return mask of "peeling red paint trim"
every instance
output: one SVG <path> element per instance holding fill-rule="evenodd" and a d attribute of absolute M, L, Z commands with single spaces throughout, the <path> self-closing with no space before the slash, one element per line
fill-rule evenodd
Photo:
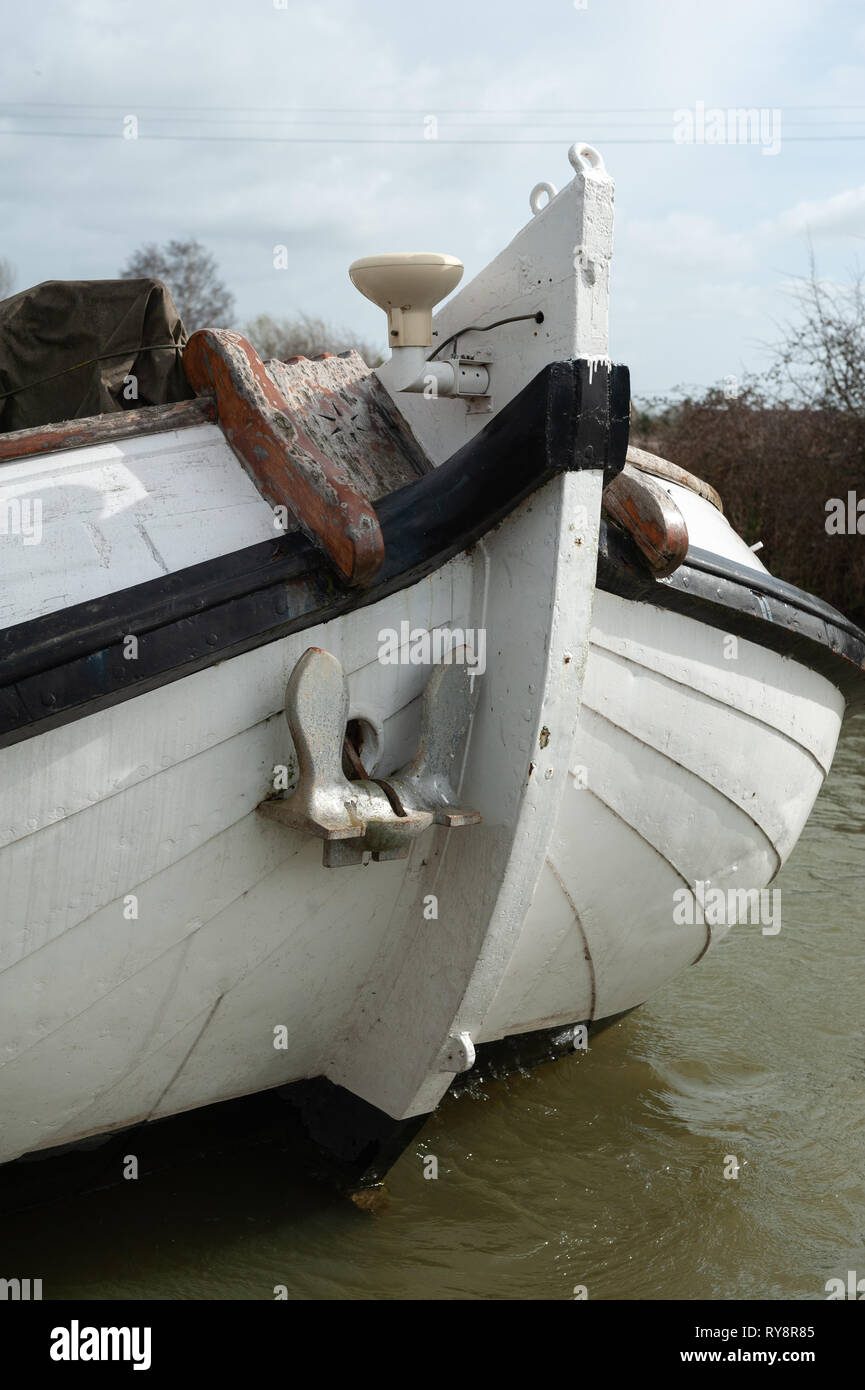
<path fill-rule="evenodd" d="M 156 433 L 215 422 L 217 418 L 216 403 L 208 396 L 200 396 L 196 399 L 167 405 L 149 406 L 76 419 L 0 434 L 0 461 L 38 454 L 81 448 L 146 434 Z"/>
<path fill-rule="evenodd" d="M 193 334 L 185 349 L 183 361 L 188 380 L 199 393 L 212 392 L 216 399 L 219 423 L 234 452 L 266 502 L 286 507 L 323 551 L 348 585 L 362 585 L 372 580 L 384 560 L 384 541 L 372 501 L 358 490 L 344 468 L 325 456 L 316 446 L 303 425 L 302 418 L 275 385 L 253 347 L 241 335 L 228 330 L 202 330 Z"/>
<path fill-rule="evenodd" d="M 684 562 L 688 552 L 689 540 L 686 522 L 680 510 L 660 485 L 647 476 L 637 472 L 633 465 L 627 464 L 621 473 L 603 489 L 603 506 L 606 513 L 629 533 L 639 548 L 653 574 L 657 577 L 669 576 Z"/>

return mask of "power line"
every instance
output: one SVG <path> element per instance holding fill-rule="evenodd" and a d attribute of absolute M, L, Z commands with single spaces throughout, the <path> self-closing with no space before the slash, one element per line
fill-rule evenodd
<path fill-rule="evenodd" d="M 560 147 L 561 139 L 552 137 L 542 138 L 512 139 L 495 137 L 486 139 L 437 137 L 410 139 L 403 138 L 393 139 L 333 136 L 276 136 L 157 133 L 125 137 L 118 132 L 19 130 L 0 130 L 0 138 L 48 138 L 118 140 L 128 144 L 140 144 L 158 141 L 183 142 L 313 144 L 400 146 L 462 145 L 475 147 L 482 146 L 550 145 Z M 598 137 L 606 145 L 668 145 L 672 144 L 695 145 L 757 146 L 761 141 L 676 141 L 669 137 Z M 833 143 L 865 140 L 864 132 L 859 134 L 824 136 L 813 135 L 783 136 L 783 143 Z"/>
<path fill-rule="evenodd" d="M 512 114 L 539 115 L 661 114 L 690 107 L 672 102 L 665 106 L 643 107 L 568 107 L 546 108 L 512 107 L 467 107 L 447 108 L 437 107 L 434 100 L 422 107 L 321 107 L 299 106 L 259 107 L 253 106 L 152 104 L 131 102 L 96 103 L 96 102 L 17 101 L 0 101 L 0 107 L 41 107 L 115 111 L 119 112 L 170 111 L 255 112 L 270 114 L 281 112 L 308 114 L 341 114 L 410 115 L 415 114 L 460 115 Z M 786 111 L 865 111 L 865 104 L 796 105 L 782 104 L 777 108 Z M 750 107 L 744 103 L 704 103 L 704 110 L 777 109 L 771 107 Z"/>
<path fill-rule="evenodd" d="M 371 129 L 386 126 L 390 129 L 416 129 L 423 123 L 418 120 L 395 123 L 383 121 L 323 121 L 317 118 L 296 120 L 290 119 L 275 121 L 277 125 L 289 124 L 303 126 L 312 125 L 330 128 Z M 147 125 L 174 123 L 194 123 L 205 126 L 230 124 L 241 125 L 265 125 L 270 118 L 242 118 L 226 117 L 214 119 L 194 116 L 182 117 L 160 117 L 148 116 Z M 569 130 L 574 122 L 539 121 L 532 123 L 518 119 L 517 121 L 490 121 L 490 128 L 513 127 L 524 129 L 560 127 Z M 625 129 L 637 125 L 642 129 L 669 129 L 669 122 L 621 122 L 602 119 L 599 123 L 606 129 Z M 849 121 L 840 120 L 793 122 L 793 129 L 808 129 L 827 126 L 853 126 L 865 124 L 865 116 Z M 72 121 L 93 120 L 118 122 L 137 112 L 124 116 L 70 116 L 63 118 Z M 57 119 L 55 114 L 17 116 L 0 112 L 0 120 L 21 119 L 31 121 Z M 486 128 L 481 122 L 447 121 L 448 127 Z"/>

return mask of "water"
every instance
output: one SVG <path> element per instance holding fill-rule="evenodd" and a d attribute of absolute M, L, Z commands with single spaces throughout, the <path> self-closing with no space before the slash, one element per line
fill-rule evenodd
<path fill-rule="evenodd" d="M 595 1041 L 587 1057 L 570 1056 L 531 1074 L 480 1083 L 457 1100 L 448 1097 L 389 1176 L 387 1208 L 365 1212 L 301 1176 L 273 1143 L 183 1157 L 150 1177 L 3 1218 L 3 1269 L 42 1278 L 45 1298 L 272 1299 L 279 1284 L 292 1299 L 570 1299 L 584 1285 L 590 1299 L 825 1298 L 825 1280 L 865 1266 L 865 719 L 851 725 L 804 836 L 781 877 L 783 927 L 775 938 L 743 925 L 703 962 Z M 429 1156 L 437 1158 L 438 1178 L 423 1177 Z"/>

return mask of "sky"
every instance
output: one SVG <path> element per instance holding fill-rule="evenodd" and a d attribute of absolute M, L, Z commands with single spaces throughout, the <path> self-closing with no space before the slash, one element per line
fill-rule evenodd
<path fill-rule="evenodd" d="M 791 312 L 790 287 L 807 270 L 810 243 L 823 277 L 844 282 L 865 257 L 865 4 L 825 0 L 464 0 L 458 5 L 366 0 L 75 0 L 31 6 L 0 0 L 0 255 L 13 262 L 16 290 L 52 278 L 111 278 L 141 243 L 194 236 L 211 249 L 236 300 L 236 325 L 258 314 L 316 314 L 384 349 L 385 317 L 352 288 L 346 270 L 355 257 L 385 250 L 447 250 L 466 262 L 466 280 L 495 255 L 529 217 L 528 194 L 540 179 L 561 187 L 572 175 L 566 150 L 577 139 L 597 146 L 617 184 L 611 300 L 611 356 L 629 364 L 637 398 L 713 384 L 766 366 L 767 346 Z M 725 113 L 737 107 L 762 112 L 762 140 L 745 141 Z M 288 247 L 288 267 L 274 267 L 275 246 Z"/>

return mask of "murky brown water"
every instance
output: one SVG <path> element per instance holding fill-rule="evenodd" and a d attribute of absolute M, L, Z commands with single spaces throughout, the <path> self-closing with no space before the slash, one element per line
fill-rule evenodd
<path fill-rule="evenodd" d="M 865 719 L 851 725 L 804 837 L 781 877 L 783 925 L 779 936 L 763 936 L 758 927 L 737 927 L 712 956 L 596 1040 L 587 1057 L 571 1056 L 529 1075 L 485 1083 L 458 1099 L 447 1099 L 389 1177 L 390 1208 L 371 1216 L 300 1176 L 267 1144 L 190 1162 L 115 1188 L 2 1219 L 3 1270 L 43 1278 L 44 1297 L 270 1299 L 279 1284 L 295 1299 L 567 1299 L 583 1284 L 591 1299 L 825 1298 L 825 1280 L 853 1268 L 865 1276 Z M 438 1158 L 438 1179 L 424 1179 L 424 1155 Z M 728 1154 L 741 1164 L 738 1180 L 723 1177 Z"/>

